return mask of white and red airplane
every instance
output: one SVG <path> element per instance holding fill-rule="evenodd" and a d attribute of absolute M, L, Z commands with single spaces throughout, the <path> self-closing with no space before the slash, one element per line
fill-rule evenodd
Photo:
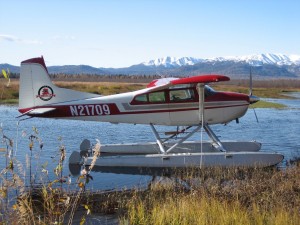
<path fill-rule="evenodd" d="M 63 119 L 85 120 L 116 123 L 149 124 L 156 138 L 158 152 L 152 156 L 158 158 L 167 156 L 168 160 L 163 160 L 163 164 L 149 160 L 149 154 L 141 153 L 138 149 L 135 156 L 144 157 L 145 161 L 141 160 L 136 164 L 129 162 L 125 165 L 165 167 L 193 165 L 200 160 L 207 166 L 214 164 L 225 165 L 252 165 L 256 164 L 272 165 L 281 161 L 283 157 L 281 154 L 256 152 L 260 149 L 260 144 L 249 142 L 222 143 L 210 128 L 210 124 L 225 124 L 244 116 L 250 104 L 257 102 L 259 99 L 251 94 L 249 95 L 239 93 L 215 91 L 205 84 L 213 82 L 228 81 L 229 77 L 221 75 L 204 75 L 185 78 L 164 78 L 152 81 L 145 89 L 127 93 L 104 96 L 61 88 L 54 85 L 50 79 L 43 57 L 27 59 L 21 63 L 19 102 L 19 112 L 24 116 Z M 183 154 L 182 150 L 178 150 L 179 145 L 190 144 L 185 141 L 203 127 L 212 141 L 205 147 L 208 154 L 218 153 L 222 157 L 236 160 L 228 160 L 225 164 L 213 156 L 211 160 L 216 162 L 203 161 L 204 157 L 209 157 L 201 150 L 193 151 L 190 156 L 184 156 L 184 164 L 179 154 Z M 171 133 L 169 139 L 179 134 L 183 135 L 182 139 L 174 143 L 165 142 L 156 130 L 155 125 L 182 126 L 188 126 L 187 128 Z M 103 161 L 99 164 L 117 166 L 123 165 L 124 159 L 115 163 L 110 159 L 107 164 Z M 198 158 L 192 163 L 188 163 L 188 158 Z M 172 155 L 177 159 L 171 163 Z M 185 132 L 190 128 L 195 128 L 190 132 Z M 135 154 L 129 150 L 125 153 Z M 143 146 L 135 146 L 140 150 Z M 116 150 L 120 155 L 123 151 Z M 240 154 L 246 151 L 248 155 Z M 130 159 L 134 162 L 138 159 Z"/>

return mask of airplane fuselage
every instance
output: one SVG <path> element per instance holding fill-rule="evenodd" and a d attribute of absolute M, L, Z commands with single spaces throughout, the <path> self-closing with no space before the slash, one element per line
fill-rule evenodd
<path fill-rule="evenodd" d="M 199 112 L 199 98 L 196 87 L 186 87 L 160 90 L 160 91 L 149 92 L 148 88 L 138 91 L 121 94 L 91 98 L 61 103 L 57 103 L 30 108 L 18 109 L 22 114 L 33 109 L 53 108 L 54 110 L 41 114 L 35 114 L 30 116 L 63 119 L 76 119 L 80 120 L 119 123 L 147 124 L 166 125 L 196 125 L 200 123 Z M 247 111 L 249 104 L 249 96 L 243 94 L 226 92 L 215 92 L 206 85 L 206 94 L 204 108 L 205 108 L 204 115 L 205 122 L 209 124 L 226 123 L 243 116 Z M 175 93 L 178 98 L 172 98 Z"/>

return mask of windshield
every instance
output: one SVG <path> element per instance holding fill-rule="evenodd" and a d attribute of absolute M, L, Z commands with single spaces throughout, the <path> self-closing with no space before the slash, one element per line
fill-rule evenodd
<path fill-rule="evenodd" d="M 205 85 L 204 89 L 205 97 L 211 96 L 215 94 L 216 92 L 214 89 L 207 85 Z"/>

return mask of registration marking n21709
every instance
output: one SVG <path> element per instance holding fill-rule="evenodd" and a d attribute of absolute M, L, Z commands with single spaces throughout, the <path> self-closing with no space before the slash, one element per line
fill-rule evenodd
<path fill-rule="evenodd" d="M 109 105 L 105 104 L 97 104 L 93 105 L 76 105 L 70 106 L 70 111 L 72 116 L 94 116 L 105 115 L 109 115 L 111 114 L 110 110 Z"/>

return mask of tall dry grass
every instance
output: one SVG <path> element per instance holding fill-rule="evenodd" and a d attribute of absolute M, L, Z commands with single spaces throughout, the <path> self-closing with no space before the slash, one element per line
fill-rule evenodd
<path fill-rule="evenodd" d="M 92 169 L 93 165 L 88 168 L 83 167 L 82 173 L 72 185 L 70 175 L 65 175 L 64 167 L 66 156 L 66 149 L 62 142 L 62 138 L 58 138 L 60 143 L 57 151 L 53 159 L 53 163 L 57 163 L 53 171 L 55 177 L 50 179 L 47 163 L 39 164 L 39 156 L 43 147 L 43 143 L 39 136 L 38 130 L 34 126 L 31 134 L 27 135 L 26 132 L 22 132 L 24 137 L 29 139 L 26 165 L 25 169 L 22 164 L 16 160 L 14 153 L 14 143 L 12 139 L 6 136 L 1 127 L 2 138 L 2 142 L 5 146 L 5 150 L 6 166 L 0 173 L 0 224 L 22 224 L 26 225 L 37 224 L 73 224 L 73 220 L 78 209 L 85 212 L 81 213 L 80 224 L 84 224 L 87 215 L 90 214 L 90 206 L 84 197 L 87 193 L 85 188 L 87 183 L 92 179 L 90 173 Z M 100 142 L 94 146 L 93 152 L 95 152 L 94 158 L 96 159 L 100 150 Z M 36 169 L 33 173 L 33 161 L 37 162 Z M 25 170 L 29 170 L 29 177 L 26 173 Z"/>
<path fill-rule="evenodd" d="M 205 171 L 197 172 L 197 176 L 181 176 L 181 178 L 186 180 L 190 185 L 191 190 L 181 189 L 172 184 L 165 185 L 159 184 L 155 185 L 149 190 L 142 192 L 136 192 L 127 203 L 127 212 L 121 219 L 122 224 L 231 224 L 299 224 L 300 218 L 300 167 L 296 166 L 280 171 L 275 170 L 247 169 L 212 169 Z"/>

